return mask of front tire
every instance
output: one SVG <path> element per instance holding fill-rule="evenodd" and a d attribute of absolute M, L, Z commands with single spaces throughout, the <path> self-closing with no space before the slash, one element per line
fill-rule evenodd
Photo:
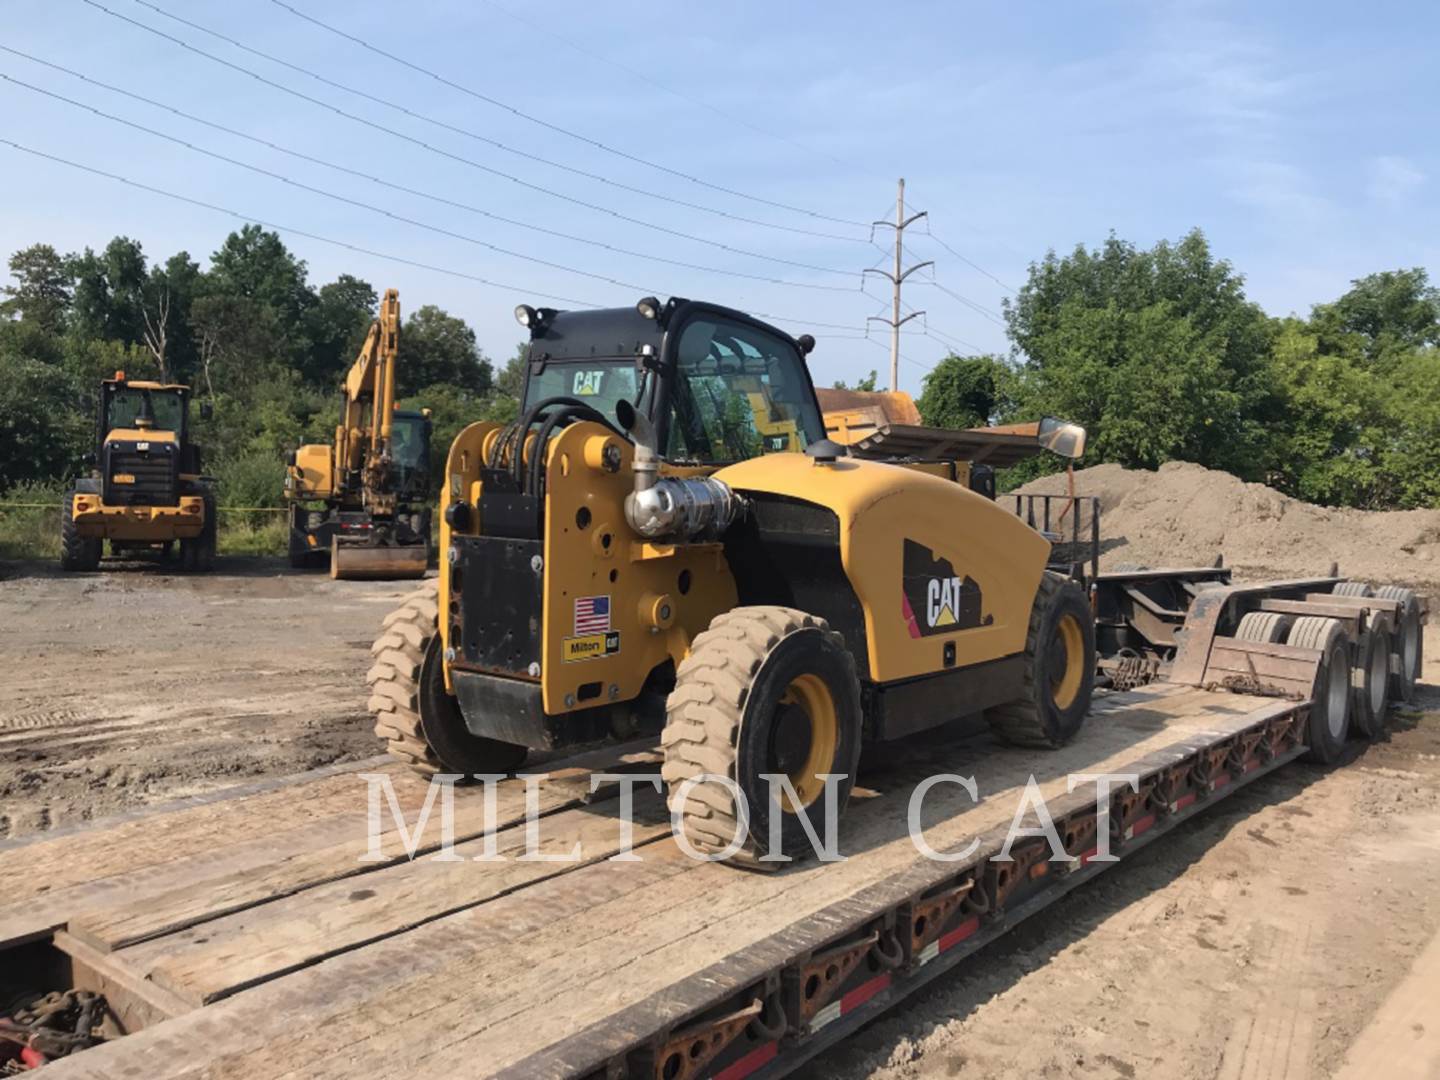
<path fill-rule="evenodd" d="M 73 519 L 74 490 L 70 490 L 65 493 L 61 516 L 61 569 L 67 571 L 93 571 L 97 569 L 101 558 L 103 543 L 102 539 L 81 536 Z"/>
<path fill-rule="evenodd" d="M 1084 590 L 1072 580 L 1048 571 L 1043 576 L 1032 608 L 1026 640 L 1023 694 L 1018 700 L 987 711 L 987 719 L 993 732 L 1008 743 L 1026 747 L 1057 748 L 1072 740 L 1084 722 L 1092 698 L 1096 658 L 1093 616 Z"/>
<path fill-rule="evenodd" d="M 385 741 L 387 752 L 420 773 L 494 774 L 511 772 L 523 763 L 528 748 L 475 735 L 466 727 L 456 699 L 445 691 L 441 640 L 438 631 L 437 585 L 432 583 L 413 594 L 383 621 L 381 633 L 370 649 L 376 660 L 365 677 L 371 693 L 368 704 L 375 721 L 375 734 Z"/>
<path fill-rule="evenodd" d="M 756 864 L 766 853 L 795 859 L 812 850 L 799 814 L 804 811 L 824 841 L 825 774 L 835 774 L 837 819 L 849 798 L 859 757 L 862 712 L 855 663 L 843 640 L 824 620 L 794 609 L 774 606 L 736 608 L 715 618 L 706 631 L 697 636 L 667 702 L 667 722 L 661 738 L 665 756 L 662 772 L 669 790 L 669 805 L 692 847 L 711 855 L 736 848 L 725 860 L 740 865 Z M 796 795 L 783 792 L 778 805 L 773 804 L 765 774 L 786 775 Z M 772 815 L 778 810 L 779 850 L 770 850 Z"/>

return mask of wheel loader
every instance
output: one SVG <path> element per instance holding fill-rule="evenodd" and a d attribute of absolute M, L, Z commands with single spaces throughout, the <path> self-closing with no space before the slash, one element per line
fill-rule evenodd
<path fill-rule="evenodd" d="M 926 468 L 859 459 L 828 438 L 805 358 L 815 343 L 713 303 L 646 297 L 633 308 L 569 312 L 521 305 L 516 317 L 530 334 L 526 388 L 517 421 L 472 423 L 456 437 L 445 464 L 439 580 L 386 617 L 368 677 L 376 729 L 392 753 L 425 773 L 503 773 L 519 767 L 528 751 L 659 732 L 671 807 L 692 846 L 748 865 L 770 851 L 772 816 L 785 857 L 807 848 L 801 814 L 813 815 L 831 776 L 840 808 L 851 792 L 861 747 L 983 711 L 1002 738 L 1029 747 L 1057 747 L 1076 735 L 1089 707 L 1095 663 L 1093 614 L 1081 585 L 1046 568 L 1051 546 L 1041 533 L 979 492 Z M 1047 421 L 1038 434 L 1050 447 L 1078 455 L 1085 435 L 1077 426 Z"/>
<path fill-rule="evenodd" d="M 96 444 L 91 475 L 76 479 L 64 496 L 61 512 L 61 567 L 69 572 L 97 570 L 107 541 L 112 554 L 175 554 L 177 546 L 181 566 L 189 570 L 210 570 L 215 559 L 217 524 L 214 484 L 201 474 L 200 448 L 191 438 L 189 418 L 190 388 L 184 385 L 129 379 L 119 370 L 112 379 L 102 380 L 96 421 Z M 209 402 L 201 403 L 202 415 L 209 416 Z"/>
<path fill-rule="evenodd" d="M 288 559 L 295 569 L 328 563 L 332 578 L 402 579 L 423 577 L 429 565 L 431 524 L 429 469 L 430 419 L 428 409 L 418 412 L 395 409 L 395 388 L 400 326 L 399 291 L 390 288 L 342 385 L 340 418 L 333 445 L 303 445 L 289 455 L 284 493 L 290 505 Z"/>

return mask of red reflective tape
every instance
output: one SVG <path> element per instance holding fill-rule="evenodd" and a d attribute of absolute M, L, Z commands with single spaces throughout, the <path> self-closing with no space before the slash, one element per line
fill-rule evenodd
<path fill-rule="evenodd" d="M 975 933 L 979 927 L 979 916 L 973 916 L 953 930 L 941 936 L 938 941 L 938 949 L 942 952 L 964 940 Z"/>
<path fill-rule="evenodd" d="M 860 1006 L 891 985 L 892 979 L 888 972 L 871 979 L 843 995 L 840 1002 L 840 1010 L 842 1015 Z"/>
<path fill-rule="evenodd" d="M 1087 865 L 1092 858 L 1098 854 L 1099 848 L 1097 846 L 1084 853 L 1078 858 L 1081 866 Z"/>
<path fill-rule="evenodd" d="M 774 1059 L 778 1054 L 778 1041 L 771 1041 L 753 1050 L 721 1071 L 715 1074 L 715 1080 L 738 1080 L 749 1075 Z"/>
<path fill-rule="evenodd" d="M 1197 797 L 1195 792 L 1189 792 L 1175 801 L 1174 806 L 1175 812 L 1183 809 L 1194 803 Z"/>
<path fill-rule="evenodd" d="M 1131 838 L 1138 837 L 1151 828 L 1156 823 L 1156 815 L 1152 813 L 1144 816 L 1136 820 L 1131 827 Z"/>
<path fill-rule="evenodd" d="M 1250 758 L 1243 764 L 1243 770 L 1246 774 L 1259 768 L 1261 764 L 1260 760 L 1257 758 Z"/>
<path fill-rule="evenodd" d="M 1216 775 L 1212 781 L 1212 789 L 1221 787 L 1229 783 L 1232 778 L 1228 772 L 1223 772 Z"/>

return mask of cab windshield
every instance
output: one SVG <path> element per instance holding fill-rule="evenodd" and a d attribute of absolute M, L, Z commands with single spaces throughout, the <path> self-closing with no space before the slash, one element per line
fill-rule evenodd
<path fill-rule="evenodd" d="M 558 397 L 574 398 L 592 406 L 609 419 L 612 424 L 616 422 L 615 405 L 622 399 L 635 404 L 638 383 L 634 359 L 609 359 L 572 362 L 549 362 L 538 375 L 532 373 L 526 395 L 526 407 L 546 399 Z"/>
<path fill-rule="evenodd" d="M 753 326 L 717 317 L 701 317 L 685 326 L 678 345 L 677 376 L 672 391 L 666 457 L 675 463 L 728 464 L 768 453 L 802 451 L 825 434 L 800 355 L 788 341 Z"/>
<path fill-rule="evenodd" d="M 424 416 L 405 416 L 397 414 L 393 417 L 391 433 L 391 457 L 394 464 L 407 469 L 424 469 L 427 464 L 426 457 L 425 420 Z"/>
<path fill-rule="evenodd" d="M 107 430 L 138 428 L 140 419 L 147 418 L 150 422 L 150 428 L 159 431 L 182 432 L 185 413 L 185 400 L 181 392 L 124 387 L 112 390 L 108 396 L 106 411 Z"/>

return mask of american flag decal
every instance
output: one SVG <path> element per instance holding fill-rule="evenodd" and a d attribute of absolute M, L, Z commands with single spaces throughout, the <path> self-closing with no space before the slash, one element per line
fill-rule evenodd
<path fill-rule="evenodd" d="M 578 635 L 605 632 L 610 631 L 610 596 L 598 596 L 577 598 L 574 603 L 574 633 Z"/>

